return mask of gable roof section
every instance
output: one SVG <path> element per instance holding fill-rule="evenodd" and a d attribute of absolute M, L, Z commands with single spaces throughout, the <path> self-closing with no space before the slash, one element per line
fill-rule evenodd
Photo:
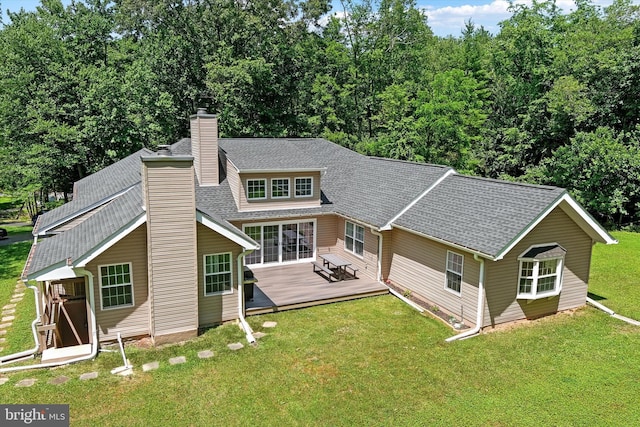
<path fill-rule="evenodd" d="M 576 222 L 596 241 L 607 243 L 617 243 L 614 239 L 591 218 L 587 212 L 571 199 L 566 190 L 555 187 L 524 184 L 459 175 L 453 175 L 446 178 L 393 223 L 393 225 L 451 245 L 463 248 L 495 260 L 501 259 L 525 236 L 557 206 L 573 211 L 573 217 L 582 220 Z"/>
<path fill-rule="evenodd" d="M 100 211 L 75 227 L 63 233 L 37 241 L 33 253 L 25 272 L 29 279 L 47 270 L 51 270 L 67 265 L 67 258 L 71 258 L 71 264 L 76 265 L 78 261 L 105 246 L 112 238 L 145 215 L 142 205 L 141 183 L 131 190 L 112 200 Z"/>
<path fill-rule="evenodd" d="M 126 192 L 141 181 L 140 155 L 153 154 L 149 149 L 143 149 L 103 169 L 76 182 L 74 200 L 42 215 L 39 219 L 37 226 L 34 230 L 34 235 L 44 235 L 50 230 L 91 211 Z"/>

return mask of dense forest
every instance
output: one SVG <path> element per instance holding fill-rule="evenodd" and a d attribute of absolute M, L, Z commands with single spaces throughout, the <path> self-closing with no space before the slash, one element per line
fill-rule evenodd
<path fill-rule="evenodd" d="M 342 0 L 343 13 L 332 15 L 329 0 L 78 0 L 65 7 L 59 0 L 43 0 L 35 12 L 12 11 L 0 30 L 0 191 L 21 196 L 69 191 L 76 180 L 141 148 L 174 142 L 188 134 L 188 116 L 202 105 L 219 115 L 221 136 L 321 136 L 368 155 L 450 165 L 463 173 L 565 187 L 597 218 L 615 227 L 640 222 L 640 9 L 627 0 L 618 0 L 604 9 L 587 0 L 577 0 L 571 13 L 559 10 L 554 1 L 533 1 L 531 5 L 510 4 L 511 18 L 502 22 L 496 35 L 469 22 L 458 37 L 436 37 L 414 0 Z"/>

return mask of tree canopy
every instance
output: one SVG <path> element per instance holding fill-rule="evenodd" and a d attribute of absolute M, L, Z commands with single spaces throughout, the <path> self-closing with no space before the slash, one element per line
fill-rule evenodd
<path fill-rule="evenodd" d="M 0 191 L 18 194 L 69 192 L 73 182 L 139 149 L 173 142 L 188 134 L 188 116 L 201 106 L 219 114 L 222 136 L 321 136 L 365 154 L 453 166 L 464 173 L 566 187 L 597 218 L 619 226 L 640 221 L 640 9 L 628 0 L 618 0 L 604 9 L 589 0 L 576 0 L 574 9 L 566 14 L 552 1 L 534 1 L 529 5 L 510 2 L 511 17 L 501 23 L 495 36 L 469 21 L 458 37 L 435 37 L 426 17 L 413 0 L 341 0 L 341 13 L 330 15 L 330 0 L 75 0 L 65 7 L 60 0 L 43 0 L 35 11 L 11 11 L 0 34 Z"/>

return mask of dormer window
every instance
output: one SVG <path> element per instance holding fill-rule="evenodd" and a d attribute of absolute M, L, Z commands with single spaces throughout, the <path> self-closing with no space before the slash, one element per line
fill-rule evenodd
<path fill-rule="evenodd" d="M 289 182 L 290 182 L 288 178 L 275 178 L 271 180 L 271 198 L 278 199 L 289 198 Z"/>
<path fill-rule="evenodd" d="M 266 179 L 247 179 L 247 200 L 263 200 L 267 198 Z"/>
<path fill-rule="evenodd" d="M 540 245 L 532 246 L 519 257 L 520 266 L 519 273 L 519 281 L 517 298 L 522 299 L 535 299 L 559 295 L 562 285 L 562 274 L 566 250 L 557 244 Z"/>
<path fill-rule="evenodd" d="M 313 197 L 313 177 L 301 177 L 299 178 L 295 178 L 295 197 L 299 198 L 306 197 Z"/>

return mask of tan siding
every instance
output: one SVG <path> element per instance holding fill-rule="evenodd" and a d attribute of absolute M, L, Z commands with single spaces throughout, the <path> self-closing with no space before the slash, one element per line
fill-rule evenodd
<path fill-rule="evenodd" d="M 147 190 L 146 201 L 148 218 L 149 278 L 152 305 L 153 335 L 158 336 L 192 330 L 197 330 L 198 324 L 197 265 L 194 175 L 192 162 L 167 159 L 163 161 L 144 161 L 144 172 Z"/>
<path fill-rule="evenodd" d="M 390 231 L 382 232 L 383 243 L 381 265 L 382 273 L 382 279 L 385 280 L 389 277 L 392 259 L 393 251 L 393 233 Z"/>
<path fill-rule="evenodd" d="M 391 233 L 392 250 L 388 277 L 392 282 L 412 291 L 426 299 L 432 303 L 456 316 L 463 315 L 467 323 L 475 322 L 477 306 L 477 298 L 479 274 L 479 262 L 475 261 L 472 254 L 449 248 L 444 245 L 399 229 L 393 229 Z M 463 279 L 460 296 L 445 289 L 445 277 L 447 250 L 463 255 Z"/>
<path fill-rule="evenodd" d="M 585 304 L 592 244 L 591 239 L 559 208 L 558 207 L 507 254 L 504 259 L 496 262 L 487 261 L 487 307 L 485 311 L 485 324 L 497 324 L 524 318 L 533 318 L 565 309 L 577 307 Z M 518 257 L 533 244 L 555 243 L 559 244 L 567 250 L 563 274 L 563 286 L 561 294 L 557 297 L 545 298 L 533 301 L 516 299 L 519 268 Z"/>
<path fill-rule="evenodd" d="M 237 257 L 242 252 L 242 248 L 235 243 L 206 227 L 198 223 L 197 230 L 198 266 L 198 307 L 199 325 L 200 327 L 213 325 L 238 318 Z M 224 253 L 231 252 L 233 291 L 231 294 L 204 296 L 204 256 L 213 254 Z"/>
<path fill-rule="evenodd" d="M 253 173 L 241 175 L 241 182 L 238 186 L 239 191 L 238 195 L 239 211 L 271 210 L 278 209 L 312 207 L 320 206 L 320 172 L 308 172 L 306 173 L 269 173 L 261 174 Z M 267 199 L 265 200 L 248 201 L 246 195 L 246 182 L 250 179 L 266 179 Z M 287 178 L 290 180 L 289 185 L 290 194 L 289 198 L 283 199 L 271 199 L 271 178 Z M 298 198 L 294 197 L 295 191 L 295 178 L 302 177 L 313 177 L 313 197 L 305 198 Z"/>
<path fill-rule="evenodd" d="M 337 241 L 338 217 L 334 215 L 325 215 L 317 217 L 317 232 L 316 230 L 317 253 L 328 253 L 330 248 L 336 247 Z"/>
<path fill-rule="evenodd" d="M 227 171 L 226 178 L 236 204 L 236 206 L 239 210 L 240 204 L 240 194 L 241 188 L 239 175 L 236 169 L 231 162 L 227 159 Z"/>
<path fill-rule="evenodd" d="M 195 116 L 191 118 L 191 127 L 192 153 L 194 157 L 194 165 L 200 185 L 218 185 L 219 181 L 218 174 L 218 133 L 217 118 L 211 115 L 207 117 L 201 117 Z"/>
<path fill-rule="evenodd" d="M 358 274 L 363 274 L 373 279 L 377 278 L 378 259 L 377 255 L 378 249 L 378 236 L 372 234 L 370 229 L 365 226 L 364 247 L 364 251 L 363 258 L 345 250 L 344 240 L 345 230 L 345 219 L 341 217 L 337 217 L 336 224 L 336 229 L 337 237 L 335 246 L 329 249 L 327 252 L 335 253 L 352 262 L 359 270 Z M 361 226 L 362 224 L 355 223 Z"/>
<path fill-rule="evenodd" d="M 146 226 L 144 223 L 106 251 L 87 264 L 86 269 L 94 275 L 94 289 L 96 317 L 100 341 L 108 341 L 117 338 L 117 332 L 121 332 L 124 337 L 129 337 L 149 334 L 149 309 L 150 303 L 148 295 L 146 236 Z M 130 307 L 102 310 L 101 305 L 100 280 L 99 266 L 104 265 L 120 264 L 131 263 L 134 298 L 134 306 Z"/>

